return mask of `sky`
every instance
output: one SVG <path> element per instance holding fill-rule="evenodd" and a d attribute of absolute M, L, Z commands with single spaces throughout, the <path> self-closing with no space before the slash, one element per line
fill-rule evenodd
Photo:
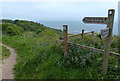
<path fill-rule="evenodd" d="M 3 6 L 1 7 L 2 9 L 2 13 L 0 17 L 0 18 L 9 19 L 20 19 L 24 20 L 41 21 L 62 21 L 64 20 L 69 21 L 76 20 L 80 20 L 84 17 L 107 17 L 108 11 L 108 9 L 112 9 L 111 8 L 116 10 L 115 15 L 115 21 L 117 21 L 118 15 L 118 3 L 117 1 L 113 2 L 111 1 L 107 2 L 109 1 L 103 2 L 94 2 L 96 1 L 90 2 L 88 1 L 84 2 L 76 2 L 72 1 L 64 2 L 65 1 L 61 2 L 54 1 L 50 2 L 45 1 L 47 2 L 43 1 L 39 2 L 32 1 L 26 2 L 22 1 L 24 2 L 17 2 L 15 1 L 11 2 L 7 1 L 3 1 L 0 6 Z"/>
<path fill-rule="evenodd" d="M 57 2 L 118 2 L 120 0 L 0 0 L 0 2 L 29 2 L 27 1 L 32 2 L 52 2 L 50 1 Z"/>

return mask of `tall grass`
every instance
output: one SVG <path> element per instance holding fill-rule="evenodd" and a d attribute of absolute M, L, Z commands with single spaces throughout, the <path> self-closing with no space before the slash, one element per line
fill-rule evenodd
<path fill-rule="evenodd" d="M 75 46 L 70 46 L 68 52 L 68 56 L 67 61 L 64 61 L 63 58 L 63 46 L 59 43 L 57 41 L 60 36 L 60 35 L 48 29 L 44 31 L 43 31 L 38 34 L 36 34 L 33 32 L 24 32 L 23 35 L 9 36 L 5 35 L 3 36 L 3 40 L 2 42 L 14 48 L 16 48 L 15 49 L 17 53 L 17 63 L 15 66 L 15 78 L 18 79 L 118 79 L 120 75 L 119 69 L 118 66 L 118 59 L 113 57 L 110 57 L 110 62 L 108 74 L 107 76 L 103 76 L 101 73 L 102 60 L 102 55 L 96 53 L 92 51 L 88 50 L 87 51 L 79 48 L 73 47 Z M 86 40 L 90 43 L 91 40 Z M 74 40 L 71 41 L 75 42 Z"/>
<path fill-rule="evenodd" d="M 2 46 L 0 44 L 0 63 L 2 63 Z"/>
<path fill-rule="evenodd" d="M 93 47 L 100 49 L 104 49 L 105 42 L 105 38 L 102 38 L 102 40 L 99 36 L 98 38 L 98 35 L 93 36 L 91 35 L 84 35 L 84 37 L 83 39 L 81 35 L 77 36 L 73 38 L 70 38 L 69 41 L 83 45 L 85 45 Z M 117 52 L 118 53 L 119 52 L 118 47 L 119 43 L 118 45 L 118 40 L 120 37 L 118 36 L 114 36 L 112 37 L 111 50 L 113 52 Z"/>
<path fill-rule="evenodd" d="M 2 59 L 5 59 L 9 57 L 10 53 L 8 49 L 6 47 L 2 46 Z"/>

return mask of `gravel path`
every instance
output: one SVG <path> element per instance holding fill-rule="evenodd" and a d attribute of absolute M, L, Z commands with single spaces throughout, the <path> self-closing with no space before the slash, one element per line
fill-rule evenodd
<path fill-rule="evenodd" d="M 7 48 L 10 52 L 10 56 L 6 59 L 5 58 L 2 62 L 2 67 L 0 63 L 0 65 L 2 68 L 2 79 L 14 79 L 14 73 L 13 75 L 14 69 L 13 71 L 14 66 L 16 63 L 16 54 L 14 49 L 5 45 L 1 43 L 0 44 L 1 45 Z M 0 69 L 1 69 L 1 68 L 0 67 Z M 1 73 L 1 72 L 0 71 L 0 73 Z"/>

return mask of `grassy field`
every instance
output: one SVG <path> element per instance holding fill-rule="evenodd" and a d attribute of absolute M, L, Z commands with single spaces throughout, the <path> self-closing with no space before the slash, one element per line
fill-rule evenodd
<path fill-rule="evenodd" d="M 8 58 L 10 54 L 9 50 L 6 48 L 6 47 L 2 46 L 2 60 Z"/>
<path fill-rule="evenodd" d="M 2 46 L 0 44 L 0 64 L 2 61 Z"/>
<path fill-rule="evenodd" d="M 85 45 L 93 47 L 100 49 L 104 49 L 104 44 L 105 46 L 104 42 L 105 44 L 105 38 L 102 38 L 102 40 L 99 36 L 98 38 L 98 34 L 94 35 L 95 36 L 91 35 L 84 35 L 83 39 L 81 35 L 68 39 L 70 40 L 68 41 L 75 43 L 83 45 Z M 118 39 L 119 41 L 120 37 L 116 36 L 113 36 L 112 38 L 111 51 L 113 52 L 117 52 L 118 54 L 119 50 L 118 47 L 119 43 L 118 45 Z"/>
<path fill-rule="evenodd" d="M 26 78 L 28 79 L 35 78 L 33 79 L 37 78 L 41 78 L 41 79 L 46 77 L 47 79 L 48 72 L 43 72 L 46 71 L 50 71 L 51 68 L 56 68 L 53 66 L 56 62 L 58 62 L 56 61 L 62 57 L 61 53 L 62 51 L 61 52 L 62 48 L 60 51 L 59 43 L 58 45 L 55 40 L 59 39 L 58 38 L 58 36 L 54 36 L 57 34 L 53 34 L 55 35 L 53 36 L 52 31 L 50 35 L 48 31 L 44 31 L 44 32 L 41 33 L 41 35 L 35 36 L 37 35 L 31 32 L 27 32 L 22 36 L 13 36 L 15 37 L 7 36 L 3 36 L 3 43 L 4 43 L 14 48 L 17 52 L 18 60 L 17 60 L 18 62 L 15 68 L 16 74 L 16 78 L 24 78 L 22 79 Z M 58 70 L 52 69 L 57 73 Z M 49 67 L 48 70 L 43 70 L 48 67 Z M 46 35 L 42 35 L 43 34 L 45 33 L 46 32 Z M 51 71 L 50 75 L 52 73 Z M 40 76 L 35 76 L 38 75 Z M 15 42 L 12 42 L 13 41 Z"/>
<path fill-rule="evenodd" d="M 4 59 L 8 58 L 10 54 L 9 50 L 7 48 L 0 45 L 0 61 L 2 61 Z"/>
<path fill-rule="evenodd" d="M 33 31 L 24 31 L 21 35 L 17 35 L 11 36 L 7 34 L 4 34 L 2 38 L 3 41 L 2 42 L 7 45 L 15 49 L 17 54 L 17 63 L 15 66 L 15 78 L 18 79 L 119 79 L 120 77 L 119 59 L 115 57 L 111 56 L 109 62 L 109 67 L 108 74 L 106 75 L 104 75 L 101 73 L 102 69 L 102 63 L 103 59 L 101 54 L 96 53 L 95 51 L 85 50 L 77 47 L 71 46 L 69 46 L 68 53 L 67 61 L 64 61 L 63 58 L 63 48 L 62 44 L 58 42 L 59 38 L 63 34 L 60 34 L 60 31 L 54 29 L 44 28 L 43 29 L 45 30 L 41 31 L 40 29 L 39 34 L 37 30 L 37 33 Z M 85 45 L 92 46 L 94 47 L 103 49 L 103 44 L 102 44 L 104 40 L 99 39 L 97 36 L 92 36 L 86 35 L 84 39 L 81 38 L 81 36 L 76 37 L 71 39 L 69 39 L 69 41 L 80 44 Z M 118 44 L 116 39 L 114 36 L 114 42 L 112 42 L 112 46 L 113 44 L 111 51 L 118 52 L 117 48 L 117 44 Z M 114 51 L 113 49 L 114 47 Z"/>
<path fill-rule="evenodd" d="M 118 59 L 114 57 L 110 57 L 109 69 L 108 74 L 107 76 L 103 76 L 101 73 L 102 63 L 102 55 L 92 52 L 94 51 L 86 50 L 88 51 L 79 48 L 73 47 L 69 47 L 68 56 L 68 61 L 66 62 L 63 61 L 63 47 L 60 43 L 56 42 L 60 36 L 55 33 L 50 31 L 49 33 L 47 30 L 38 35 L 32 32 L 25 32 L 22 37 L 18 35 L 16 36 L 8 36 L 4 35 L 3 38 L 3 43 L 4 43 L 14 48 L 17 52 L 17 63 L 15 67 L 15 78 L 18 79 L 118 79 L 120 75 L 120 68 L 118 68 Z"/>
<path fill-rule="evenodd" d="M 0 45 L 0 61 L 2 61 L 4 59 L 8 58 L 10 54 L 9 50 L 5 47 Z M 2 36 L 0 34 L 0 42 L 2 42 Z"/>

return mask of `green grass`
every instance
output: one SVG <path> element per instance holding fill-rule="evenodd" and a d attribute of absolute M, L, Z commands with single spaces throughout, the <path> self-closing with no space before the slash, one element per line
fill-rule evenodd
<path fill-rule="evenodd" d="M 57 34 L 51 31 L 50 30 L 51 34 L 49 35 L 42 35 L 46 32 L 46 34 L 49 34 L 49 31 L 45 31 L 43 33 L 42 31 L 40 35 L 36 35 L 35 33 L 31 32 L 26 32 L 22 35 L 24 36 L 3 36 L 3 43 L 4 43 L 16 49 L 18 55 L 17 56 L 17 62 L 18 62 L 15 67 L 16 74 L 16 78 L 29 78 L 27 79 L 32 78 L 43 78 L 47 77 L 43 74 L 43 72 L 46 67 L 50 67 L 50 65 L 52 69 L 53 66 L 51 65 L 54 65 L 57 60 L 61 58 L 61 51 L 62 52 L 59 46 L 60 45 L 55 42 L 57 41 L 59 36 L 56 36 Z M 35 76 L 39 74 L 42 76 Z M 50 69 L 51 68 L 48 68 L 48 72 Z M 46 74 L 48 74 L 47 71 Z M 53 33 L 54 35 L 53 37 Z M 58 54 L 59 52 L 60 54 Z M 39 69 L 40 68 L 42 69 Z"/>
<path fill-rule="evenodd" d="M 78 47 L 73 46 L 69 46 L 67 58 L 67 61 L 64 61 L 63 58 L 64 53 L 63 52 L 63 45 L 60 45 L 62 44 L 58 42 L 60 36 L 61 37 L 62 36 L 61 31 L 50 28 L 45 27 L 44 25 L 39 25 L 40 24 L 33 25 L 30 21 L 28 24 L 28 22 L 19 21 L 19 23 L 18 25 L 22 27 L 26 29 L 27 27 L 27 32 L 26 30 L 20 35 L 9 36 L 4 34 L 3 33 L 2 42 L 5 44 L 15 49 L 15 50 L 17 54 L 17 63 L 14 68 L 15 72 L 15 79 L 119 79 L 120 77 L 120 63 L 118 58 L 111 56 L 109 58 L 109 68 L 108 73 L 105 77 L 102 73 L 102 68 L 103 56 L 95 51 L 96 50 L 93 51 L 82 49 Z M 96 36 L 92 36 L 86 35 L 83 40 L 81 36 L 78 36 L 74 38 L 69 39 L 69 41 L 80 44 L 90 46 L 96 47 L 94 48 L 104 49 L 104 39 L 101 40 L 101 39 Z M 117 37 L 113 37 L 112 42 L 112 47 L 111 51 L 118 52 L 117 46 L 118 44 Z M 34 26 L 35 28 L 35 29 L 37 32 L 34 31 Z M 37 29 L 39 29 L 41 30 L 37 30 Z"/>
<path fill-rule="evenodd" d="M 2 59 L 5 59 L 9 57 L 10 53 L 8 49 L 6 47 L 2 46 Z"/>
<path fill-rule="evenodd" d="M 69 41 L 75 43 L 82 44 L 80 45 L 85 45 L 93 47 L 100 49 L 104 49 L 105 42 L 105 38 L 100 39 L 98 36 L 98 35 L 93 36 L 91 35 L 84 35 L 84 37 L 83 39 L 81 35 L 77 36 L 73 38 L 70 38 Z M 118 45 L 118 40 L 120 37 L 116 36 L 114 36 L 112 37 L 111 50 L 113 52 L 117 52 L 118 53 L 119 52 L 118 47 L 119 43 Z"/>
<path fill-rule="evenodd" d="M 0 44 L 0 64 L 2 61 L 2 46 Z"/>
<path fill-rule="evenodd" d="M 8 58 L 10 54 L 9 50 L 5 47 L 0 45 L 0 61 L 2 61 L 4 59 Z"/>
<path fill-rule="evenodd" d="M 14 36 L 10 36 L 4 35 L 3 38 L 3 43 L 4 43 L 14 48 L 15 48 L 16 51 L 18 55 L 17 56 L 17 63 L 15 66 L 15 78 L 18 79 L 118 79 L 120 75 L 120 70 L 118 67 L 118 59 L 114 57 L 110 57 L 109 69 L 108 74 L 107 76 L 103 76 L 101 72 L 102 70 L 102 55 L 99 54 L 93 51 L 88 50 L 88 51 L 78 48 L 77 48 L 73 46 L 69 47 L 68 55 L 68 59 L 65 63 L 63 60 L 63 47 L 60 43 L 56 42 L 58 40 L 59 36 L 59 35 L 51 31 L 47 30 L 46 31 L 42 31 L 40 34 L 36 34 L 33 32 L 26 32 L 21 36 L 18 35 Z"/>

